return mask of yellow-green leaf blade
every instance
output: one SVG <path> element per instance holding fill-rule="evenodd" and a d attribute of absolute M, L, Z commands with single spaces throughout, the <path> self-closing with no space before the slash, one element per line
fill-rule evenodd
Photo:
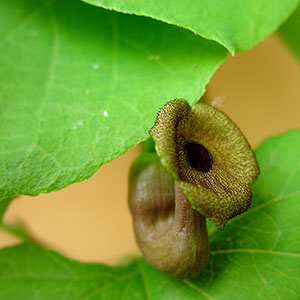
<path fill-rule="evenodd" d="M 205 86 L 216 69 L 225 59 L 226 51 L 216 43 L 200 39 L 188 31 L 147 18 L 120 14 L 91 6 L 75 0 L 67 1 L 6 0 L 1 2 L 0 9 L 5 12 L 0 19 L 0 176 L 0 201 L 21 194 L 36 195 L 42 192 L 50 192 L 90 177 L 101 165 L 120 155 L 148 136 L 148 130 L 153 124 L 157 110 L 168 100 L 178 97 L 184 97 L 193 103 L 202 95 Z"/>

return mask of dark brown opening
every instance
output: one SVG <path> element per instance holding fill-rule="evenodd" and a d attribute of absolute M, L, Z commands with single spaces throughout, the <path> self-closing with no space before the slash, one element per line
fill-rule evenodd
<path fill-rule="evenodd" d="M 213 159 L 211 153 L 203 146 L 199 144 L 195 143 L 187 143 L 185 146 L 185 153 L 188 163 L 195 169 L 204 173 L 209 172 L 213 165 Z"/>

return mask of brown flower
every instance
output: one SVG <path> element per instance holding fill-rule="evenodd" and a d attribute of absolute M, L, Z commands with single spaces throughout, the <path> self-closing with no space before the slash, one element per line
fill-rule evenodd
<path fill-rule="evenodd" d="M 239 129 L 223 112 L 208 104 L 200 103 L 191 108 L 186 100 L 178 99 L 166 103 L 159 112 L 155 123 L 150 132 L 155 144 L 156 150 L 161 162 L 179 184 L 185 195 L 194 209 L 213 221 L 222 229 L 228 220 L 246 211 L 250 207 L 252 195 L 249 184 L 255 181 L 259 173 L 259 168 L 254 154 L 247 141 Z"/>

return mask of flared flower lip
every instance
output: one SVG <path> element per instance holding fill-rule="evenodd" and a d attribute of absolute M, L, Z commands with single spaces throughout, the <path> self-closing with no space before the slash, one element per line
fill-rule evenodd
<path fill-rule="evenodd" d="M 259 173 L 259 168 L 254 154 L 248 142 L 237 126 L 220 110 L 208 104 L 200 102 L 191 108 L 187 101 L 182 99 L 177 99 L 166 103 L 158 113 L 155 123 L 149 132 L 155 143 L 156 150 L 162 164 L 173 176 L 175 180 L 179 182 L 182 189 L 194 209 L 209 218 L 222 229 L 228 220 L 246 211 L 250 207 L 252 195 L 249 184 L 255 181 Z M 213 163 L 210 169 L 203 172 L 192 166 L 186 154 L 186 145 L 191 143 L 198 144 L 207 149 L 212 158 Z M 193 159 L 197 162 L 197 157 Z"/>

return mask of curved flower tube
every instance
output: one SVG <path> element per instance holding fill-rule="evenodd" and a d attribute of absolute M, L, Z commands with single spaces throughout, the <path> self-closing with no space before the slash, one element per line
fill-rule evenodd
<path fill-rule="evenodd" d="M 209 248 L 205 217 L 210 219 L 222 230 L 228 220 L 246 211 L 251 203 L 252 195 L 249 184 L 255 181 L 259 173 L 259 168 L 254 154 L 246 139 L 236 125 L 222 112 L 211 105 L 200 103 L 191 108 L 187 101 L 179 99 L 166 103 L 157 115 L 156 121 L 150 132 L 155 144 L 158 158 L 155 153 L 143 155 L 135 161 L 130 171 L 129 186 L 129 204 L 132 215 L 137 242 L 146 259 L 157 268 L 175 278 L 191 277 L 199 273 L 207 263 L 209 256 Z"/>

